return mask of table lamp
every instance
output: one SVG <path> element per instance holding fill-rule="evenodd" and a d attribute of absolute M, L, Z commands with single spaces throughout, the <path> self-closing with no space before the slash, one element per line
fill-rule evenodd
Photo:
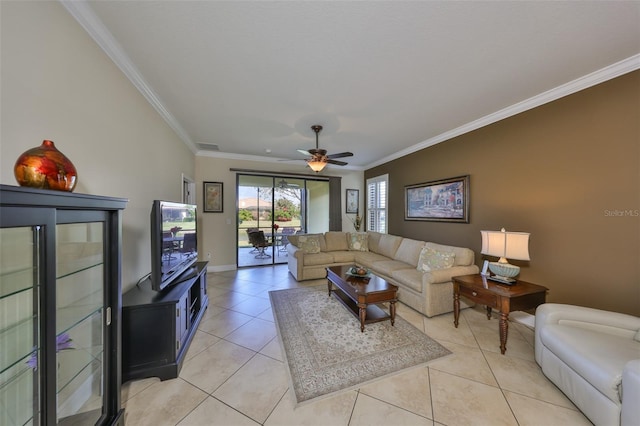
<path fill-rule="evenodd" d="M 489 270 L 496 275 L 487 278 L 507 284 L 513 284 L 517 281 L 514 278 L 520 273 L 520 267 L 508 263 L 507 258 L 518 260 L 530 260 L 528 246 L 529 238 L 530 234 L 522 232 L 509 232 L 502 228 L 501 231 L 481 231 L 482 239 L 482 246 L 481 253 L 486 255 L 499 257 L 498 262 L 489 262 Z"/>

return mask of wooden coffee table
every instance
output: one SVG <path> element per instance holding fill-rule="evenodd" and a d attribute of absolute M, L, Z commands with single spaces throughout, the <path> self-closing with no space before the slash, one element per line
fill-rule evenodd
<path fill-rule="evenodd" d="M 366 324 L 390 319 L 392 327 L 395 321 L 395 317 L 398 287 L 373 274 L 368 278 L 355 277 L 347 274 L 352 267 L 351 265 L 327 267 L 328 291 L 330 297 L 334 286 L 338 288 L 333 292 L 339 300 L 360 320 L 362 333 Z M 376 305 L 387 301 L 390 305 L 389 314 Z"/>
<path fill-rule="evenodd" d="M 474 275 L 458 276 L 452 278 L 454 290 L 454 324 L 457 329 L 460 309 L 460 295 L 476 303 L 486 305 L 487 319 L 491 318 L 492 307 L 500 311 L 500 353 L 505 354 L 508 331 L 508 317 L 510 312 L 523 310 L 534 309 L 541 304 L 545 303 L 547 288 L 539 285 L 519 280 L 514 285 L 505 285 L 492 281 L 481 275 Z"/>

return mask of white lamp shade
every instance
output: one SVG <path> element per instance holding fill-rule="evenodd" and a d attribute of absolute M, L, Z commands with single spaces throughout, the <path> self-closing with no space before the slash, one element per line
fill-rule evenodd
<path fill-rule="evenodd" d="M 482 246 L 481 253 L 492 256 L 496 256 L 501 258 L 521 260 L 530 260 L 528 246 L 529 238 L 530 234 L 522 232 L 508 232 L 503 229 L 500 231 L 481 231 L 482 239 Z"/>

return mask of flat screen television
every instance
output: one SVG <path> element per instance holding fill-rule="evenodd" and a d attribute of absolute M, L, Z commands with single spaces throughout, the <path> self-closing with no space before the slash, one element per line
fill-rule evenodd
<path fill-rule="evenodd" d="M 198 257 L 197 244 L 197 218 L 195 205 L 158 200 L 154 200 L 150 216 L 151 228 L 151 288 L 156 291 L 161 291 L 171 284 L 174 280 L 186 271 L 196 262 Z"/>

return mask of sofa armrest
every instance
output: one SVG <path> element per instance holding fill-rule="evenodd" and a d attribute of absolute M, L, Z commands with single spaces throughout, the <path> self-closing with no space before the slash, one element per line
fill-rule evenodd
<path fill-rule="evenodd" d="M 605 333 L 632 338 L 640 329 L 640 318 L 630 315 L 586 307 L 562 304 L 546 303 L 538 307 L 536 311 L 536 329 L 542 327 L 546 324 L 562 324 L 589 329 Z"/>
<path fill-rule="evenodd" d="M 435 270 L 430 271 L 423 274 L 423 284 L 430 284 L 443 283 L 452 281 L 452 277 L 457 276 L 475 274 L 479 272 L 478 266 L 474 264 L 475 265 L 461 266 L 454 266 L 450 268 Z"/>
<path fill-rule="evenodd" d="M 543 344 L 541 335 L 546 326 L 552 324 L 560 324 L 568 326 L 578 327 L 627 338 L 632 339 L 639 334 L 640 326 L 640 318 L 625 314 L 613 312 L 586 307 L 563 304 L 547 303 L 541 305 L 536 309 L 535 316 L 535 342 L 534 346 L 536 363 L 542 365 Z"/>
<path fill-rule="evenodd" d="M 287 244 L 288 263 L 288 268 L 291 273 L 297 281 L 304 279 L 303 278 L 304 251 L 298 247 L 293 244 Z"/>
<path fill-rule="evenodd" d="M 622 375 L 622 397 L 621 420 L 621 425 L 626 426 L 637 425 L 638 419 L 640 419 L 640 404 L 637 403 L 640 401 L 640 359 L 629 361 L 624 367 Z"/>

